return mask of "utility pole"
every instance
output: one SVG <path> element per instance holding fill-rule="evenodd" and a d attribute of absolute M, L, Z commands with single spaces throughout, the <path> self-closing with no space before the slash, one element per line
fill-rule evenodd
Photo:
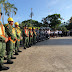
<path fill-rule="evenodd" d="M 30 12 L 31 21 L 31 25 L 32 23 L 32 18 L 34 15 L 32 11 L 32 7 L 31 9 L 31 14 Z"/>
<path fill-rule="evenodd" d="M 31 20 L 34 15 L 32 11 L 32 9 L 31 7 L 31 12 L 30 14 Z"/>

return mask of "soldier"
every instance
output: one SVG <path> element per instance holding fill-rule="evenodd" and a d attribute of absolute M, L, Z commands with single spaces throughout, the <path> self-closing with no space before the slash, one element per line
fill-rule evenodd
<path fill-rule="evenodd" d="M 39 42 L 42 41 L 42 29 L 39 29 Z"/>
<path fill-rule="evenodd" d="M 16 36 L 17 33 L 14 27 L 12 27 L 12 32 L 15 38 L 17 38 L 17 34 Z M 15 50 L 15 45 L 16 41 L 17 40 L 13 41 L 13 50 Z M 12 53 L 13 55 L 13 52 Z"/>
<path fill-rule="evenodd" d="M 37 38 L 37 42 L 39 42 L 39 29 L 37 27 L 36 31 L 37 35 L 36 40 Z"/>
<path fill-rule="evenodd" d="M 21 32 L 19 27 L 19 23 L 17 22 L 15 22 L 15 29 L 17 37 L 17 40 L 15 44 L 15 55 L 19 55 L 18 52 L 23 52 L 19 50 L 20 42 L 21 36 Z"/>
<path fill-rule="evenodd" d="M 8 70 L 10 68 L 8 67 L 3 66 L 3 61 L 5 54 L 6 43 L 8 40 L 8 39 L 5 35 L 5 29 L 1 22 L 0 23 L 0 71 L 3 70 Z M 0 18 L 1 20 L 2 13 L 0 8 Z"/>
<path fill-rule="evenodd" d="M 29 45 L 31 46 L 33 43 L 33 36 L 32 27 L 29 27 Z"/>
<path fill-rule="evenodd" d="M 33 27 L 33 44 L 36 44 L 36 36 L 35 27 Z"/>
<path fill-rule="evenodd" d="M 43 28 L 41 32 L 42 34 L 42 41 L 44 41 L 44 33 Z"/>
<path fill-rule="evenodd" d="M 27 28 L 28 38 L 28 44 L 27 48 L 31 47 L 29 44 L 29 28 Z"/>
<path fill-rule="evenodd" d="M 29 48 L 29 43 L 28 42 L 29 36 L 28 31 L 26 25 L 25 26 L 23 30 L 23 37 L 24 49 Z"/>
<path fill-rule="evenodd" d="M 6 44 L 7 56 L 7 63 L 9 64 L 13 64 L 13 60 L 12 62 L 11 59 L 16 59 L 16 57 L 13 57 L 13 44 L 17 39 L 18 38 L 14 36 L 13 31 L 12 33 L 13 27 L 12 28 L 13 24 L 13 20 L 14 21 L 10 16 L 8 19 L 8 24 L 6 24 L 6 27 L 5 27 L 7 35 L 8 35 L 8 42 Z"/>

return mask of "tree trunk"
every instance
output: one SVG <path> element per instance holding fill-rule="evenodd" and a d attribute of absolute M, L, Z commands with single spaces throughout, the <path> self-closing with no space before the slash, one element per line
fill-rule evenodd
<path fill-rule="evenodd" d="M 3 26 L 4 24 L 4 2 L 3 4 L 3 18 L 2 16 Z"/>

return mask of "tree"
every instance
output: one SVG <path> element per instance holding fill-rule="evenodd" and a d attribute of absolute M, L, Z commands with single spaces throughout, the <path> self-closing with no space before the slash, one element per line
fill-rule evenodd
<path fill-rule="evenodd" d="M 70 30 L 72 29 L 72 17 L 68 20 L 68 24 L 66 26 L 67 29 Z"/>
<path fill-rule="evenodd" d="M 26 20 L 22 22 L 23 27 L 26 23 L 29 28 L 30 26 L 33 27 L 33 26 L 36 27 L 41 27 L 42 25 L 43 24 L 35 20 L 29 19 L 31 20 Z"/>
<path fill-rule="evenodd" d="M 72 16 L 69 21 L 69 23 L 72 23 Z"/>
<path fill-rule="evenodd" d="M 14 5 L 15 4 L 10 4 L 8 1 L 6 5 L 5 3 L 5 16 L 7 13 L 7 16 L 11 17 L 11 12 L 12 14 L 12 18 L 14 13 L 15 16 L 16 15 L 17 9 Z"/>
<path fill-rule="evenodd" d="M 3 18 L 2 16 L 3 23 L 4 25 L 4 11 L 5 5 L 7 0 L 0 0 L 0 4 L 4 5 L 3 6 Z"/>
<path fill-rule="evenodd" d="M 6 0 L 0 0 L 0 4 L 3 6 L 0 8 L 3 8 L 3 16 L 2 21 L 3 19 L 3 25 L 4 23 L 4 12 L 6 16 L 6 13 L 10 18 L 11 15 L 11 11 L 12 13 L 12 18 L 14 13 L 16 16 L 17 8 L 13 5 L 15 4 L 11 4 Z"/>
<path fill-rule="evenodd" d="M 54 15 L 49 15 L 46 17 L 42 19 L 42 21 L 45 25 L 46 23 L 46 27 L 47 26 L 51 25 L 51 28 L 57 28 L 61 23 L 61 19 L 62 19 L 60 14 L 52 14 Z"/>

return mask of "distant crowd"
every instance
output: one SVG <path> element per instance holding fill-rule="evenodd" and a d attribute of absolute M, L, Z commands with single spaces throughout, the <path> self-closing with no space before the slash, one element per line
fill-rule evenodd
<path fill-rule="evenodd" d="M 50 36 L 53 37 L 61 37 L 68 36 L 72 36 L 72 32 L 70 31 L 64 31 L 58 30 L 52 31 L 51 29 L 50 34 Z"/>
<path fill-rule="evenodd" d="M 61 37 L 68 36 L 72 36 L 72 31 L 67 31 L 55 30 L 50 30 L 49 28 L 47 29 L 39 29 L 40 34 L 39 32 L 39 34 L 43 36 L 43 35 L 47 38 L 54 37 L 52 38 L 57 37 Z"/>

